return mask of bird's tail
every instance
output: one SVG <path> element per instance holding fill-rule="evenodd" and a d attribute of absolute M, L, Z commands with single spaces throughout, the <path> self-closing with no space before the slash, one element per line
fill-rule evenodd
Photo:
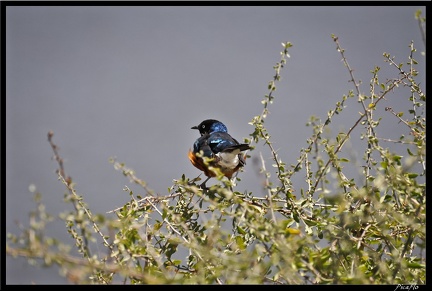
<path fill-rule="evenodd" d="M 236 150 L 245 151 L 251 149 L 251 147 L 247 144 L 239 144 L 237 145 L 233 145 L 228 147 L 223 150 L 223 152 L 232 152 Z"/>

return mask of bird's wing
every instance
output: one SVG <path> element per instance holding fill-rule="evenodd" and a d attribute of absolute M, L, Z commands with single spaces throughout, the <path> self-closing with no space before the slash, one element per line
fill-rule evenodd
<path fill-rule="evenodd" d="M 207 140 L 208 144 L 213 152 L 213 153 L 217 154 L 218 153 L 231 148 L 238 145 L 238 142 L 234 139 L 227 133 L 223 132 L 215 132 L 211 134 L 210 134 Z"/>
<path fill-rule="evenodd" d="M 196 140 L 194 144 L 194 152 L 198 152 L 203 151 L 203 155 L 209 158 L 213 158 L 214 157 L 214 153 L 212 149 L 209 145 L 208 140 L 209 136 L 207 133 Z"/>

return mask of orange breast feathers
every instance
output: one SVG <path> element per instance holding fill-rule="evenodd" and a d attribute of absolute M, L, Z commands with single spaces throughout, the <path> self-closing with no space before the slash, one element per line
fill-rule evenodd
<path fill-rule="evenodd" d="M 191 150 L 189 150 L 188 155 L 189 159 L 194 166 L 200 170 L 204 172 L 204 174 L 208 177 L 215 177 L 216 175 L 214 172 L 209 169 L 208 170 L 208 166 L 206 166 L 203 159 L 199 157 Z"/>

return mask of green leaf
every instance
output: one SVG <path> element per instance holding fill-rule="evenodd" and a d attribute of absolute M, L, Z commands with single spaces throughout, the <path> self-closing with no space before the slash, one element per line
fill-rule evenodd
<path fill-rule="evenodd" d="M 416 173 L 408 173 L 406 174 L 408 178 L 415 178 L 419 175 Z"/>
<path fill-rule="evenodd" d="M 246 234 L 246 230 L 245 232 L 244 229 L 239 226 L 237 226 L 237 230 L 239 233 L 240 234 L 245 235 Z"/>
<path fill-rule="evenodd" d="M 394 162 L 395 161 L 397 164 L 397 165 L 401 165 L 401 160 L 402 156 L 396 155 L 395 154 L 392 158 Z"/>
<path fill-rule="evenodd" d="M 414 268 L 416 269 L 421 268 L 425 268 L 425 265 L 424 264 L 420 264 L 415 262 L 408 262 L 407 265 L 408 268 Z"/>
<path fill-rule="evenodd" d="M 236 236 L 236 238 L 235 238 L 237 246 L 242 250 L 246 249 L 246 245 L 243 237 L 241 236 Z"/>

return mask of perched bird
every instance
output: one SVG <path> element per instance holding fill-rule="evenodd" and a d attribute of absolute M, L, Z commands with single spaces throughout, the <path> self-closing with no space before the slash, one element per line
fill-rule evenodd
<path fill-rule="evenodd" d="M 206 188 L 205 184 L 211 177 L 215 177 L 216 173 L 209 168 L 209 166 L 217 168 L 228 178 L 231 179 L 234 173 L 236 172 L 245 165 L 245 160 L 241 153 L 252 148 L 247 144 L 241 144 L 229 134 L 226 126 L 220 121 L 212 119 L 208 119 L 201 122 L 198 126 L 194 126 L 190 129 L 198 129 L 201 136 L 197 139 L 193 145 L 193 149 L 189 151 L 188 155 L 189 159 L 194 166 L 203 172 L 208 177 L 200 186 L 204 189 Z M 211 159 L 206 166 L 202 157 L 196 155 L 201 152 L 204 157 Z"/>

